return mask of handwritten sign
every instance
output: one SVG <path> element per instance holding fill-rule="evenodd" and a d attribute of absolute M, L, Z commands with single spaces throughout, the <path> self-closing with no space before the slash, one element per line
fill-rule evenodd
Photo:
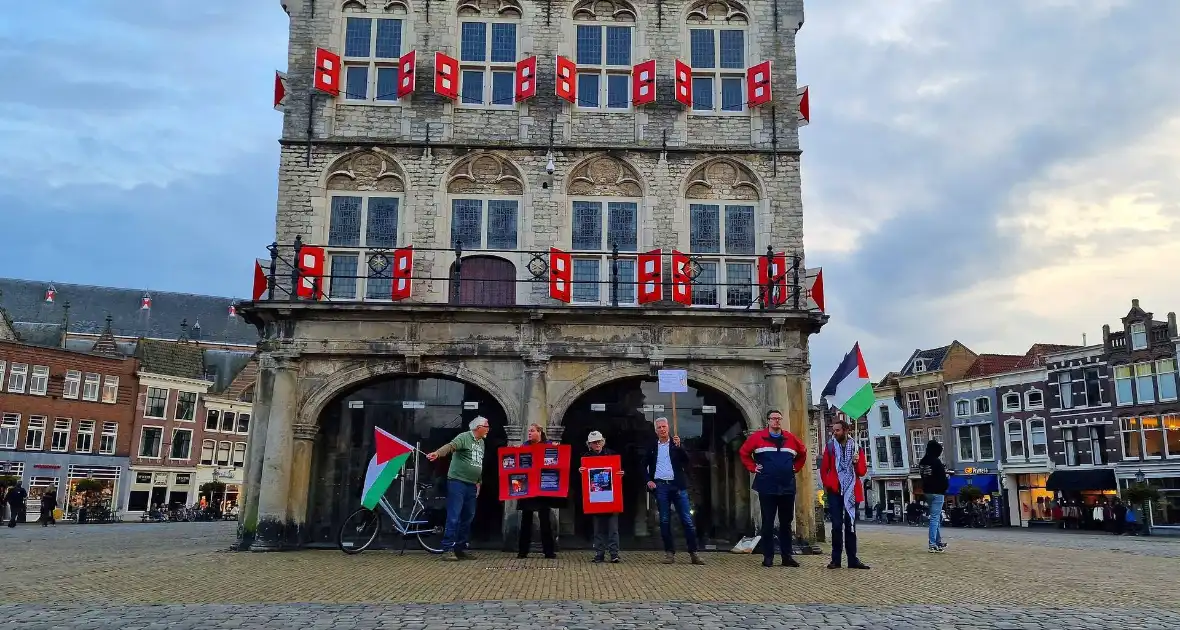
<path fill-rule="evenodd" d="M 687 370 L 665 369 L 658 370 L 659 393 L 686 393 L 688 389 Z"/>

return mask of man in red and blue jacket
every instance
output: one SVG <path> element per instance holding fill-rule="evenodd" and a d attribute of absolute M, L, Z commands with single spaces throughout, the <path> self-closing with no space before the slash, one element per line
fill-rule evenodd
<path fill-rule="evenodd" d="M 776 513 L 779 521 L 778 539 L 781 552 L 783 566 L 798 567 L 799 563 L 792 558 L 791 525 L 793 519 L 796 489 L 796 474 L 803 469 L 806 459 L 806 447 L 798 437 L 783 429 L 781 411 L 772 408 L 767 415 L 767 428 L 755 432 L 748 437 L 740 450 L 740 456 L 746 468 L 755 475 L 752 489 L 758 493 L 762 519 L 760 532 L 764 557 L 763 566 L 772 567 L 774 563 L 774 526 Z"/>
<path fill-rule="evenodd" d="M 836 569 L 841 567 L 842 553 L 846 547 L 849 569 L 870 569 L 858 558 L 856 530 L 857 507 L 864 502 L 863 479 L 867 472 L 866 456 L 850 433 L 848 422 L 841 417 L 833 423 L 831 431 L 832 436 L 823 450 L 821 461 L 821 480 L 826 493 L 825 503 L 832 526 L 832 559 L 827 568 Z"/>

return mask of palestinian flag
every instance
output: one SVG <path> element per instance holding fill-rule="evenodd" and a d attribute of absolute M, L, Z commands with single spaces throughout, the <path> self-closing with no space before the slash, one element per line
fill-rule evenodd
<path fill-rule="evenodd" d="M 823 390 L 821 396 L 838 408 L 853 421 L 863 416 L 870 410 L 875 398 L 868 372 L 858 342 L 844 358 Z"/>
<path fill-rule="evenodd" d="M 379 428 L 375 428 L 376 452 L 368 464 L 362 496 L 362 505 L 371 510 L 376 507 L 387 490 L 404 466 L 415 447 L 408 443 Z"/>

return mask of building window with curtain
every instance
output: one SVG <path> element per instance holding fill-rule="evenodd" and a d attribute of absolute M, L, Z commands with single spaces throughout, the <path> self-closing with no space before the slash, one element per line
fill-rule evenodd
<path fill-rule="evenodd" d="M 1044 419 L 1029 419 L 1028 424 L 1029 450 L 1031 457 L 1046 457 L 1048 453 L 1046 426 Z"/>

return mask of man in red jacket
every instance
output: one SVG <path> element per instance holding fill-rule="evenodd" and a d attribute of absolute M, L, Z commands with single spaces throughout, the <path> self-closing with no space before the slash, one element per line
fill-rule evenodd
<path fill-rule="evenodd" d="M 758 493 L 762 522 L 760 532 L 764 557 L 763 566 L 772 567 L 774 563 L 774 525 L 777 512 L 779 524 L 778 538 L 782 556 L 782 566 L 799 567 L 799 563 L 792 558 L 791 523 L 793 519 L 796 490 L 796 474 L 803 469 L 806 459 L 806 449 L 803 443 L 794 435 L 782 428 L 782 415 L 779 410 L 773 409 L 767 413 L 767 428 L 757 431 L 750 435 L 741 448 L 739 453 L 745 467 L 755 475 L 752 489 Z"/>
<path fill-rule="evenodd" d="M 858 505 L 864 501 L 863 487 L 861 480 L 868 471 L 865 454 L 849 434 L 847 420 L 837 418 L 832 427 L 832 437 L 824 448 L 821 463 L 821 478 L 826 494 L 825 502 L 832 525 L 832 559 L 828 569 L 840 569 L 843 547 L 847 546 L 848 567 L 856 569 L 870 569 L 858 559 L 855 526 Z"/>

